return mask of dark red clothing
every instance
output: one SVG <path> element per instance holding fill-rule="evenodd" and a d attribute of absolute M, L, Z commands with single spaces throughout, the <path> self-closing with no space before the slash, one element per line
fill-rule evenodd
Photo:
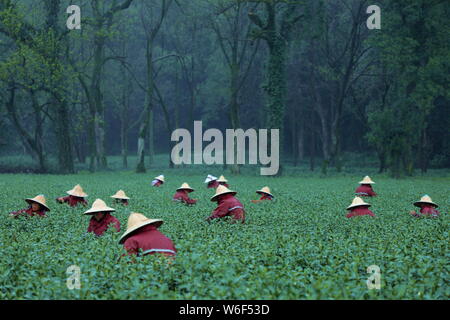
<path fill-rule="evenodd" d="M 207 184 L 207 188 L 212 188 L 216 189 L 219 185 L 220 184 L 216 181 L 218 180 L 213 180 L 215 181 L 211 181 Z"/>
<path fill-rule="evenodd" d="M 373 191 L 373 190 L 372 186 L 369 184 L 362 184 L 356 189 L 355 193 L 359 195 L 360 196 L 368 196 L 370 197 L 378 195 Z"/>
<path fill-rule="evenodd" d="M 112 225 L 116 228 L 117 232 L 120 232 L 120 223 L 118 219 L 111 215 L 111 214 L 108 213 L 103 215 L 105 216 L 99 221 L 96 220 L 94 216 L 91 218 L 87 232 L 92 232 L 96 234 L 94 235 L 101 236 L 102 236 L 110 226 L 111 225 Z"/>
<path fill-rule="evenodd" d="M 272 197 L 269 195 L 265 194 L 261 194 L 261 198 L 258 200 L 272 200 Z"/>
<path fill-rule="evenodd" d="M 34 212 L 33 211 L 31 207 L 28 207 L 30 208 L 20 210 L 15 212 L 13 212 L 9 213 L 15 217 L 15 218 L 23 214 L 26 214 L 27 217 L 31 217 L 35 216 L 46 217 L 46 213 L 45 215 L 46 210 L 41 210 Z"/>
<path fill-rule="evenodd" d="M 158 180 L 155 181 L 157 182 L 154 182 L 153 186 L 158 187 L 162 185 L 164 183 L 162 181 Z"/>
<path fill-rule="evenodd" d="M 414 214 L 413 216 L 418 217 L 437 217 L 441 214 L 440 213 L 433 205 L 422 204 L 419 213 Z"/>
<path fill-rule="evenodd" d="M 227 183 L 223 182 L 218 182 L 219 185 L 222 185 L 228 188 L 229 188 L 229 185 Z"/>
<path fill-rule="evenodd" d="M 173 197 L 173 200 L 176 201 L 180 201 L 187 204 L 196 204 L 197 201 L 193 199 L 190 199 L 187 191 L 185 190 L 178 190 Z"/>
<path fill-rule="evenodd" d="M 350 212 L 345 216 L 348 218 L 352 218 L 352 217 L 369 215 L 373 217 L 375 217 L 375 214 L 370 210 L 369 210 L 367 206 L 360 206 L 350 209 Z"/>
<path fill-rule="evenodd" d="M 241 221 L 243 224 L 245 221 L 245 212 L 244 207 L 240 201 L 231 194 L 226 194 L 218 197 L 218 205 L 216 209 L 212 213 L 208 220 L 219 218 L 222 218 L 226 216 L 232 216 L 233 219 Z"/>
<path fill-rule="evenodd" d="M 85 199 L 81 197 L 77 197 L 69 195 L 70 196 L 63 197 L 62 199 L 62 203 L 67 203 L 70 205 L 68 206 L 75 207 L 79 205 L 77 204 L 81 204 L 85 206 L 88 204 L 86 200 Z"/>
<path fill-rule="evenodd" d="M 167 256 L 174 256 L 177 251 L 171 239 L 170 239 L 163 234 L 153 225 L 148 225 L 141 228 L 134 232 L 126 239 L 124 243 L 124 247 L 129 255 L 137 255 L 141 254 L 143 255 L 159 253 L 163 254 Z"/>

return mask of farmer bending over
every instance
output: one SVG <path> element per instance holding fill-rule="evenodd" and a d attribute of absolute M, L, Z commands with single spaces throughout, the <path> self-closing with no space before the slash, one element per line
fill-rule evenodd
<path fill-rule="evenodd" d="M 440 212 L 436 209 L 438 205 L 432 201 L 431 197 L 427 196 L 429 195 L 424 195 L 420 200 L 420 201 L 415 202 L 414 205 L 420 208 L 419 214 L 414 211 L 411 211 L 410 214 L 414 217 L 430 217 L 435 218 L 439 216 Z"/>
<path fill-rule="evenodd" d="M 267 187 L 268 186 L 264 187 L 260 190 L 256 191 L 256 193 L 261 195 L 261 198 L 257 200 L 250 200 L 254 203 L 258 203 L 261 202 L 265 200 L 271 200 L 275 197 L 271 194 L 270 189 L 271 188 Z"/>
<path fill-rule="evenodd" d="M 367 203 L 366 203 L 359 197 L 355 197 L 351 205 L 346 209 L 350 211 L 346 216 L 348 218 L 352 218 L 352 217 L 369 215 L 370 216 L 375 217 L 375 215 L 372 211 L 368 209 L 371 205 Z"/>
<path fill-rule="evenodd" d="M 229 185 L 227 183 L 228 181 L 222 174 L 217 181 L 219 185 L 226 186 L 224 187 L 229 188 Z"/>
<path fill-rule="evenodd" d="M 245 221 L 245 212 L 244 208 L 242 204 L 238 199 L 234 197 L 237 192 L 230 190 L 224 186 L 220 186 L 216 189 L 216 193 L 211 199 L 211 201 L 218 201 L 218 206 L 206 220 L 209 221 L 213 219 L 222 218 L 226 216 L 231 216 L 236 221 L 241 221 L 243 224 Z"/>
<path fill-rule="evenodd" d="M 111 196 L 111 198 L 115 199 L 115 203 L 118 204 L 120 203 L 121 204 L 125 206 L 128 206 L 128 200 L 130 200 L 130 199 L 125 193 L 123 190 L 118 190 L 115 195 Z"/>
<path fill-rule="evenodd" d="M 363 180 L 359 182 L 361 184 L 360 185 L 356 190 L 355 192 L 357 196 L 365 196 L 372 197 L 377 195 L 374 191 L 372 187 L 372 184 L 375 184 L 375 182 L 373 182 L 369 176 L 366 176 Z"/>
<path fill-rule="evenodd" d="M 91 209 L 88 210 L 83 214 L 88 215 L 92 215 L 87 231 L 88 233 L 93 232 L 97 236 L 102 236 L 107 230 L 111 225 L 120 233 L 120 224 L 119 220 L 110 214 L 110 213 L 115 211 L 115 209 L 108 207 L 104 201 L 98 198 L 93 204 Z"/>
<path fill-rule="evenodd" d="M 70 196 L 56 198 L 58 199 L 55 200 L 60 203 L 68 203 L 70 207 L 75 207 L 81 204 L 85 207 L 88 203 L 85 199 L 88 195 L 83 191 L 82 187 L 78 184 L 72 189 L 66 192 Z"/>
<path fill-rule="evenodd" d="M 25 215 L 28 217 L 38 216 L 42 217 L 46 217 L 45 211 L 46 212 L 50 211 L 50 210 L 46 205 L 46 200 L 44 196 L 43 195 L 39 195 L 34 198 L 28 198 L 24 200 L 30 205 L 29 208 L 20 210 L 15 212 L 11 212 L 10 215 L 11 217 L 16 218 L 20 216 L 21 215 Z"/>
<path fill-rule="evenodd" d="M 180 188 L 177 189 L 176 192 L 177 191 L 173 197 L 173 201 L 179 201 L 186 204 L 191 205 L 196 204 L 197 200 L 195 199 L 190 199 L 188 194 L 194 191 L 187 183 L 183 183 Z"/>
<path fill-rule="evenodd" d="M 217 182 L 217 177 L 210 175 L 209 174 L 205 180 L 206 185 L 207 183 L 207 188 L 212 188 L 216 189 L 219 185 L 218 180 Z"/>
<path fill-rule="evenodd" d="M 127 251 L 128 255 L 134 255 L 141 256 L 151 254 L 161 254 L 165 256 L 175 256 L 177 251 L 172 241 L 157 229 L 163 224 L 163 220 L 157 219 L 150 219 L 139 213 L 131 213 L 128 220 L 128 224 L 126 232 L 120 238 L 119 243 L 124 245 L 125 250 Z"/>
<path fill-rule="evenodd" d="M 165 180 L 164 179 L 164 175 L 160 175 L 160 176 L 154 178 L 153 182 L 152 180 L 152 185 L 156 187 L 160 187 L 163 183 L 164 185 Z"/>

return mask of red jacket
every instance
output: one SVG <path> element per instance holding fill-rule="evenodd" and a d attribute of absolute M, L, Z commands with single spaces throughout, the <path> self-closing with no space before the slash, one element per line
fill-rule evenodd
<path fill-rule="evenodd" d="M 68 206 L 74 207 L 78 206 L 78 204 L 86 205 L 88 204 L 86 200 L 85 199 L 81 197 L 77 197 L 69 195 L 70 196 L 63 197 L 62 199 L 62 203 L 67 203 L 70 205 Z"/>
<path fill-rule="evenodd" d="M 348 218 L 350 218 L 358 216 L 371 215 L 369 216 L 375 217 L 375 214 L 370 210 L 369 210 L 367 206 L 360 206 L 350 209 L 350 212 L 345 216 Z"/>
<path fill-rule="evenodd" d="M 377 194 L 373 190 L 371 185 L 369 184 L 363 184 L 356 188 L 356 189 L 355 193 L 363 197 L 375 197 Z"/>
<path fill-rule="evenodd" d="M 159 253 L 163 254 L 167 256 L 174 256 L 177 251 L 171 239 L 170 239 L 163 234 L 153 225 L 148 225 L 141 228 L 134 232 L 125 240 L 124 245 L 125 250 L 127 251 L 129 255 L 137 255 L 141 254 L 143 255 Z M 139 251 L 142 250 L 142 253 Z"/>
<path fill-rule="evenodd" d="M 173 200 L 176 201 L 180 201 L 187 204 L 195 204 L 197 201 L 193 199 L 190 199 L 187 191 L 185 190 L 178 190 L 173 197 Z"/>
<path fill-rule="evenodd" d="M 272 197 L 271 196 L 266 194 L 262 194 L 260 199 L 258 200 L 272 200 Z"/>
<path fill-rule="evenodd" d="M 441 214 L 440 213 L 433 205 L 422 204 L 419 213 L 414 214 L 415 217 L 422 217 L 420 216 L 429 217 L 437 217 Z"/>
<path fill-rule="evenodd" d="M 96 220 L 95 217 L 91 217 L 87 232 L 91 232 L 95 233 L 96 236 L 102 236 L 110 226 L 111 224 L 116 228 L 117 232 L 120 232 L 120 224 L 119 220 L 110 214 L 106 213 L 103 218 L 99 221 Z"/>
<path fill-rule="evenodd" d="M 158 187 L 163 184 L 163 182 L 159 180 L 153 180 L 152 183 L 153 186 Z"/>
<path fill-rule="evenodd" d="M 15 212 L 11 212 L 10 214 L 14 216 L 16 218 L 21 215 L 24 214 L 28 215 L 26 216 L 29 217 L 38 216 L 42 217 L 46 217 L 46 213 L 45 215 L 46 210 L 42 210 L 34 212 L 33 211 L 31 207 L 28 207 L 30 208 L 20 210 Z"/>
<path fill-rule="evenodd" d="M 211 181 L 207 184 L 207 188 L 212 188 L 216 189 L 219 185 L 220 184 L 216 181 L 218 180 L 213 180 L 215 181 Z"/>
<path fill-rule="evenodd" d="M 373 191 L 371 184 L 362 184 L 356 189 L 355 193 L 359 195 L 360 196 L 368 196 L 370 197 L 378 195 Z"/>
<path fill-rule="evenodd" d="M 216 209 L 212 213 L 208 220 L 219 218 L 222 218 L 226 216 L 232 216 L 236 220 L 240 220 L 243 224 L 245 221 L 245 212 L 243 204 L 236 198 L 231 194 L 227 194 L 222 196 L 219 196 L 218 201 L 218 205 Z"/>

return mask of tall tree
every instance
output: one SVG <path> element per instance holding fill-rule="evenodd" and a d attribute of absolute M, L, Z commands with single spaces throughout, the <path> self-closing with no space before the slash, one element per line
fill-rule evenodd
<path fill-rule="evenodd" d="M 264 20 L 255 12 L 249 12 L 248 16 L 257 28 L 252 31 L 253 37 L 264 40 L 269 49 L 269 57 L 267 73 L 267 81 L 264 87 L 267 97 L 267 112 L 268 114 L 267 125 L 269 129 L 280 129 L 280 151 L 283 155 L 283 127 L 285 107 L 286 85 L 286 71 L 287 49 L 288 43 L 292 35 L 292 31 L 294 27 L 304 15 L 297 12 L 300 2 L 285 3 L 287 1 L 277 0 L 265 0 L 263 1 L 250 1 L 253 2 L 260 2 L 264 4 L 266 19 Z M 283 172 L 280 165 L 279 175 Z"/>
<path fill-rule="evenodd" d="M 231 1 L 224 1 L 216 3 L 214 7 L 214 13 L 211 19 L 211 26 L 215 33 L 222 53 L 224 57 L 229 70 L 229 116 L 232 129 L 241 128 L 240 113 L 240 106 L 239 97 L 244 83 L 250 71 L 255 56 L 259 47 L 259 41 L 254 44 L 252 40 L 248 37 L 250 30 L 250 25 L 245 18 L 246 11 L 250 8 L 249 4 L 236 0 Z M 235 164 L 232 169 L 235 174 L 240 174 L 240 167 L 235 158 L 234 161 Z M 238 153 L 234 152 L 236 158 Z"/>
<path fill-rule="evenodd" d="M 155 82 L 154 63 L 154 54 L 155 40 L 160 30 L 169 9 L 173 1 L 171 0 L 160 0 L 159 14 L 156 14 L 157 19 L 153 20 L 155 16 L 155 8 L 154 3 L 149 4 L 147 1 L 141 1 L 141 22 L 145 33 L 146 81 L 145 91 L 146 97 L 145 114 L 140 125 L 138 140 L 138 161 L 136 169 L 136 172 L 141 173 L 146 172 L 145 161 L 145 142 L 149 137 L 149 132 L 152 128 L 151 127 L 153 115 L 154 93 Z"/>

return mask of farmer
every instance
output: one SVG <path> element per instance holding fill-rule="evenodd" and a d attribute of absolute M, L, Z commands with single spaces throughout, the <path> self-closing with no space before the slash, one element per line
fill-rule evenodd
<path fill-rule="evenodd" d="M 219 185 L 225 186 L 225 187 L 229 188 L 229 185 L 227 183 L 228 181 L 222 174 L 217 181 Z"/>
<path fill-rule="evenodd" d="M 371 205 L 367 203 L 366 203 L 359 197 L 355 197 L 351 205 L 346 209 L 350 211 L 346 216 L 348 218 L 352 218 L 352 217 L 369 215 L 373 217 L 375 217 L 375 215 L 372 211 L 368 209 Z"/>
<path fill-rule="evenodd" d="M 120 233 L 120 224 L 119 220 L 110 214 L 110 213 L 115 211 L 115 209 L 108 207 L 104 201 L 100 199 L 96 199 L 91 208 L 84 213 L 86 215 L 92 215 L 87 231 L 88 233 L 93 232 L 97 236 L 102 236 L 107 230 L 111 225 Z"/>
<path fill-rule="evenodd" d="M 218 187 L 219 183 L 217 181 L 217 177 L 210 175 L 208 175 L 205 181 L 206 185 L 207 183 L 207 188 L 212 188 L 216 189 Z"/>
<path fill-rule="evenodd" d="M 47 207 L 45 198 L 43 195 L 39 195 L 34 198 L 28 198 L 24 200 L 30 205 L 29 208 L 20 210 L 15 212 L 11 212 L 10 215 L 11 217 L 16 218 L 20 216 L 21 215 L 25 215 L 28 217 L 38 216 L 42 217 L 46 217 L 45 213 L 50 211 L 49 207 Z"/>
<path fill-rule="evenodd" d="M 211 199 L 211 201 L 217 201 L 218 205 L 216 209 L 212 212 L 211 216 L 206 219 L 208 221 L 218 218 L 222 218 L 226 216 L 232 216 L 235 221 L 241 221 L 243 224 L 245 221 L 245 212 L 244 208 L 242 204 L 238 199 L 234 197 L 237 192 L 230 190 L 226 187 L 221 185 L 216 189 L 216 193 Z"/>
<path fill-rule="evenodd" d="M 372 197 L 377 195 L 372 188 L 371 184 L 375 184 L 375 182 L 373 182 L 369 176 L 365 176 L 363 180 L 359 182 L 361 184 L 360 185 L 356 190 L 355 192 L 357 196 L 365 196 Z"/>
<path fill-rule="evenodd" d="M 58 199 L 55 200 L 59 203 L 68 203 L 70 207 L 75 207 L 81 204 L 85 207 L 88 203 L 85 199 L 88 195 L 83 191 L 82 187 L 78 184 L 72 189 L 66 192 L 69 196 L 56 198 Z"/>
<path fill-rule="evenodd" d="M 123 190 L 118 190 L 115 195 L 111 196 L 111 198 L 115 199 L 115 203 L 117 204 L 120 203 L 125 206 L 128 206 L 128 200 L 130 200 L 130 199 L 125 193 Z"/>
<path fill-rule="evenodd" d="M 258 203 L 265 200 L 271 200 L 275 197 L 271 194 L 270 188 L 267 186 L 265 187 L 264 187 L 260 190 L 256 191 L 256 193 L 261 195 L 261 198 L 257 200 L 250 200 L 254 203 Z"/>
<path fill-rule="evenodd" d="M 152 180 L 152 185 L 156 187 L 158 187 L 162 185 L 162 183 L 163 185 L 165 181 L 164 179 L 164 175 L 160 175 L 156 177 L 155 177 L 153 181 Z"/>
<path fill-rule="evenodd" d="M 187 183 L 183 183 L 180 188 L 177 189 L 176 192 L 177 191 L 173 197 L 173 201 L 179 201 L 186 204 L 191 205 L 196 204 L 197 200 L 195 199 L 190 199 L 188 194 L 194 191 Z"/>
<path fill-rule="evenodd" d="M 438 208 L 438 205 L 432 201 L 431 197 L 427 195 L 424 195 L 420 200 L 420 201 L 415 202 L 414 205 L 420 208 L 419 214 L 414 211 L 411 211 L 410 214 L 414 217 L 430 217 L 434 218 L 438 217 L 441 213 L 435 208 Z"/>
<path fill-rule="evenodd" d="M 125 250 L 127 251 L 128 255 L 138 255 L 138 256 L 158 253 L 167 256 L 175 256 L 177 251 L 172 241 L 158 230 L 157 229 L 163 224 L 163 220 L 157 219 L 150 219 L 139 213 L 131 213 L 128 220 L 127 231 L 121 236 L 119 243 L 124 245 Z"/>

